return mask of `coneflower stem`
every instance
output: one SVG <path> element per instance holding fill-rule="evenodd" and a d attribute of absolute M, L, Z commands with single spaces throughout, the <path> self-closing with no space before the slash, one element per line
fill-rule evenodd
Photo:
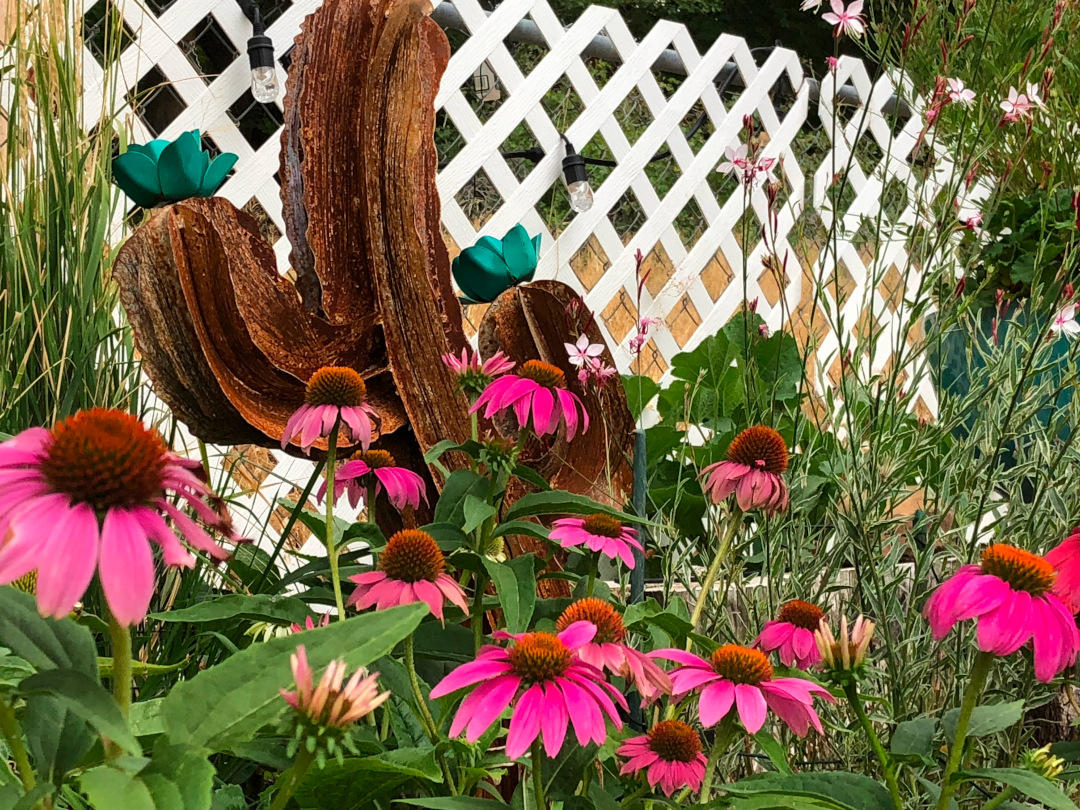
<path fill-rule="evenodd" d="M 9 750 L 17 768 L 22 785 L 25 793 L 29 793 L 36 785 L 34 773 L 31 767 L 22 736 L 22 732 L 15 715 L 14 709 L 4 701 L 0 699 L 0 730 L 7 742 Z"/>
<path fill-rule="evenodd" d="M 588 579 L 586 597 L 592 597 L 598 572 L 598 555 L 593 553 L 592 558 L 590 563 L 590 567 Z"/>
<path fill-rule="evenodd" d="M 294 763 L 278 780 L 281 785 L 269 810 L 283 810 L 288 804 L 297 789 L 300 785 L 314 761 L 316 755 L 302 746 L 298 751 Z"/>
<path fill-rule="evenodd" d="M 546 810 L 541 762 L 543 757 L 539 735 L 533 742 L 531 748 L 531 765 L 533 786 L 536 804 L 536 810 Z"/>
<path fill-rule="evenodd" d="M 691 624 L 695 632 L 699 629 L 700 619 L 717 578 L 721 567 L 728 554 L 736 532 L 741 524 L 742 518 L 742 512 L 736 508 L 731 514 L 727 529 L 720 543 L 715 556 L 702 582 L 691 618 Z M 692 642 L 687 640 L 687 649 L 689 649 Z"/>
<path fill-rule="evenodd" d="M 414 637 L 411 633 L 404 641 L 404 658 L 414 699 L 417 705 L 421 722 L 433 745 L 437 745 L 439 741 L 438 727 L 431 713 L 421 687 L 415 667 Z M 457 795 L 458 792 L 449 767 L 442 753 L 436 751 L 436 757 L 443 772 L 446 783 L 452 794 Z"/>
<path fill-rule="evenodd" d="M 734 706 L 722 722 L 716 733 L 715 741 L 708 758 L 700 791 L 700 803 L 706 803 L 709 799 L 711 789 L 719 759 L 726 751 L 736 730 L 734 721 L 735 713 Z"/>
<path fill-rule="evenodd" d="M 471 619 L 474 641 L 474 655 L 478 654 L 483 642 L 483 599 L 486 586 L 486 580 L 481 574 L 475 573 L 475 591 L 472 604 Z"/>
<path fill-rule="evenodd" d="M 942 775 L 941 791 L 935 810 L 948 810 L 950 801 L 956 792 L 958 784 L 952 781 L 952 777 L 960 766 L 965 746 L 967 731 L 971 715 L 981 696 L 994 662 L 994 654 L 985 652 L 978 652 L 969 674 L 969 681 L 964 693 L 953 741 L 950 749 L 948 761 Z"/>
<path fill-rule="evenodd" d="M 340 422 L 340 415 L 329 435 L 326 468 L 327 487 L 326 498 L 326 520 L 325 527 L 327 551 L 336 606 L 339 621 L 343 622 L 346 618 L 338 567 L 338 555 L 334 540 L 334 504 L 336 499 L 335 482 L 335 470 L 337 443 Z"/>
<path fill-rule="evenodd" d="M 882 768 L 885 780 L 893 802 L 895 810 L 904 810 L 904 804 L 899 792 L 899 788 L 896 773 L 896 766 L 882 744 L 871 722 L 864 709 L 862 700 L 858 696 L 856 684 L 852 682 L 845 685 L 844 689 L 846 697 L 862 727 L 877 758 Z"/>
<path fill-rule="evenodd" d="M 129 628 L 119 623 L 112 614 L 108 611 L 108 631 L 110 639 L 112 652 L 112 666 L 111 675 L 114 698 L 119 705 L 125 718 L 129 715 L 132 696 L 133 681 L 132 664 L 132 644 Z"/>

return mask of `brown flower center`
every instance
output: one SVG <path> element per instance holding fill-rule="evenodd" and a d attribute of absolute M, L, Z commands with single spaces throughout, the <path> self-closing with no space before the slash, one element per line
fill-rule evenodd
<path fill-rule="evenodd" d="M 794 600 L 785 604 L 779 612 L 778 621 L 789 623 L 803 629 L 812 631 L 816 630 L 825 614 L 821 608 L 814 604 L 799 600 Z"/>
<path fill-rule="evenodd" d="M 146 504 L 164 493 L 163 472 L 167 462 L 168 448 L 158 432 L 148 428 L 135 416 L 116 410 L 93 409 L 80 412 L 59 423 L 53 428 L 45 446 L 46 455 L 41 464 L 42 473 L 53 490 L 69 495 L 74 500 L 92 505 L 95 509 Z"/>
<path fill-rule="evenodd" d="M 420 530 L 407 529 L 398 532 L 389 539 L 379 558 L 379 568 L 390 578 L 410 583 L 423 580 L 434 581 L 443 573 L 445 566 L 444 556 L 432 536 Z"/>
<path fill-rule="evenodd" d="M 1041 596 L 1053 587 L 1056 575 L 1051 564 L 1043 558 L 1021 549 L 1003 544 L 996 544 L 988 547 L 982 553 L 982 573 L 995 576 L 1005 581 L 1015 590 L 1025 591 L 1034 596 Z"/>
<path fill-rule="evenodd" d="M 690 763 L 701 753 L 701 745 L 699 736 L 690 726 L 680 720 L 665 720 L 654 725 L 648 734 L 650 749 L 662 759 L 668 762 Z"/>
<path fill-rule="evenodd" d="M 761 651 L 730 644 L 719 647 L 713 654 L 711 659 L 714 670 L 724 678 L 736 684 L 754 685 L 772 678 L 773 670 L 766 655 Z"/>
<path fill-rule="evenodd" d="M 729 447 L 727 453 L 727 460 L 767 472 L 777 474 L 783 473 L 788 468 L 789 456 L 785 441 L 779 433 L 771 427 L 758 425 L 750 427 L 738 434 Z"/>
<path fill-rule="evenodd" d="M 509 650 L 509 658 L 515 674 L 529 683 L 549 681 L 563 675 L 570 663 L 572 656 L 570 649 L 554 635 L 542 632 L 535 632 L 526 635 Z"/>
<path fill-rule="evenodd" d="M 323 367 L 316 371 L 308 381 L 305 396 L 306 404 L 313 406 L 322 406 L 357 407 L 366 400 L 366 385 L 361 375 L 353 369 L 344 367 Z"/>
<path fill-rule="evenodd" d="M 547 388 L 567 388 L 565 373 L 555 366 L 538 360 L 528 360 L 520 366 L 517 372 L 517 376 L 532 380 Z"/>
<path fill-rule="evenodd" d="M 378 469 L 396 466 L 396 461 L 392 454 L 384 450 L 368 450 L 361 454 L 360 459 L 371 469 Z"/>
<path fill-rule="evenodd" d="M 597 627 L 597 633 L 593 640 L 594 643 L 622 643 L 626 636 L 626 630 L 620 615 L 610 604 L 598 598 L 590 597 L 575 601 L 563 612 L 555 624 L 560 632 L 566 629 L 572 624 L 579 621 L 589 621 Z"/>
<path fill-rule="evenodd" d="M 583 530 L 593 535 L 611 538 L 618 538 L 623 534 L 624 528 L 621 522 L 612 516 L 601 513 L 597 513 L 589 516 L 584 520 L 582 526 Z"/>

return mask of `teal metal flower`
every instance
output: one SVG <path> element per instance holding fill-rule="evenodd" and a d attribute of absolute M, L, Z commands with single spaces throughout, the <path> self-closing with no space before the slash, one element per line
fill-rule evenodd
<path fill-rule="evenodd" d="M 453 261 L 452 270 L 455 281 L 469 303 L 489 303 L 509 288 L 532 280 L 536 270 L 541 241 L 541 235 L 530 238 L 522 224 L 517 224 L 500 240 L 487 236 L 482 237 L 471 247 L 467 248 Z"/>
<path fill-rule="evenodd" d="M 127 151 L 115 158 L 112 165 L 114 181 L 135 203 L 145 208 L 195 197 L 210 197 L 216 192 L 239 157 L 234 153 L 222 153 L 211 161 L 208 153 L 203 151 L 199 130 L 182 133 L 175 141 L 153 140 L 144 145 L 131 144 Z"/>

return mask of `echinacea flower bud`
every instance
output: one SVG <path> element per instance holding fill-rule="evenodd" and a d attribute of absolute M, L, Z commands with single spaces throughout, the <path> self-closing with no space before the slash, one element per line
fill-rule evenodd
<path fill-rule="evenodd" d="M 1020 761 L 1020 765 L 1023 769 L 1038 775 L 1050 781 L 1056 780 L 1064 770 L 1065 763 L 1063 759 L 1050 753 L 1050 745 L 1041 748 L 1024 752 Z"/>
<path fill-rule="evenodd" d="M 849 631 L 847 616 L 841 618 L 840 634 L 838 639 L 833 633 L 827 621 L 823 618 L 814 634 L 815 642 L 822 658 L 822 669 L 836 679 L 844 679 L 849 673 L 857 676 L 865 664 L 869 647 L 877 625 L 860 615 Z"/>

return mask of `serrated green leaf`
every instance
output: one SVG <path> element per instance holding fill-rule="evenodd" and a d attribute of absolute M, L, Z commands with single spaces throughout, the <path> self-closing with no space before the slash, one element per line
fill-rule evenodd
<path fill-rule="evenodd" d="M 988 780 L 1004 784 L 1054 810 L 1077 810 L 1077 805 L 1069 799 L 1057 785 L 1034 773 L 1018 768 L 996 768 L 992 769 L 967 770 L 957 773 L 953 778 L 962 781 Z"/>
<path fill-rule="evenodd" d="M 305 619 L 312 616 L 312 612 L 304 602 L 298 598 L 260 594 L 252 595 L 232 594 L 197 603 L 189 607 L 160 613 L 149 614 L 149 618 L 164 622 L 200 623 L 222 621 L 238 618 L 276 622 L 282 624 L 303 624 Z"/>

